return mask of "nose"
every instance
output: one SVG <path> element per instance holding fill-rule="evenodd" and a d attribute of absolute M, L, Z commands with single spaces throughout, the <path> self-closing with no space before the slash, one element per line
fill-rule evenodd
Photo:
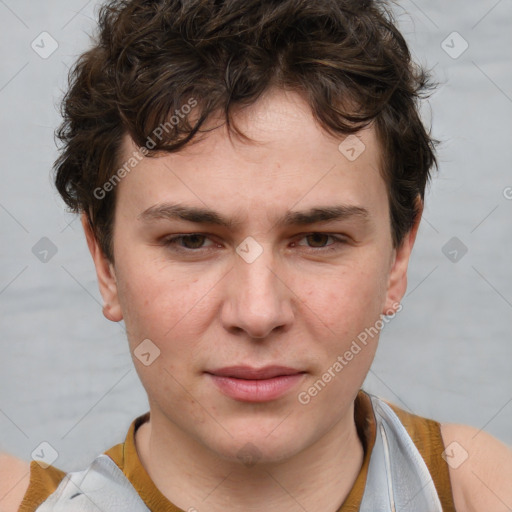
<path fill-rule="evenodd" d="M 285 330 L 292 324 L 294 316 L 293 310 L 294 294 L 290 288 L 283 270 L 277 267 L 271 249 L 264 249 L 261 255 L 255 260 L 249 263 L 241 257 L 236 255 L 234 267 L 230 274 L 224 303 L 222 309 L 222 322 L 225 328 L 233 333 L 245 332 L 249 338 L 262 339 L 271 335 L 273 331 Z"/>

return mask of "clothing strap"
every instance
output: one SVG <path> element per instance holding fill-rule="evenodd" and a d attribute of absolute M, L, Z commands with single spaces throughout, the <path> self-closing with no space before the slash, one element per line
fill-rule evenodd
<path fill-rule="evenodd" d="M 376 440 L 371 454 L 365 489 L 359 512 L 442 512 L 442 507 L 432 478 L 424 461 L 405 428 L 391 408 L 383 401 L 377 397 L 369 394 L 376 421 Z M 138 493 L 124 474 L 111 458 L 103 454 L 96 458 L 88 468 L 82 471 L 68 473 L 56 490 L 46 501 L 37 508 L 36 512 L 127 512 L 150 512 Z"/>
<path fill-rule="evenodd" d="M 421 512 L 442 512 L 442 507 L 432 478 L 424 461 L 411 438 L 395 413 L 387 404 L 377 397 L 370 395 L 376 421 L 376 438 L 369 465 L 366 484 L 359 512 L 404 512 L 408 511 Z"/>
<path fill-rule="evenodd" d="M 86 470 L 68 473 L 56 490 L 45 502 L 38 507 L 36 512 L 151 512 L 130 482 L 111 458 L 104 454 L 100 454 Z"/>

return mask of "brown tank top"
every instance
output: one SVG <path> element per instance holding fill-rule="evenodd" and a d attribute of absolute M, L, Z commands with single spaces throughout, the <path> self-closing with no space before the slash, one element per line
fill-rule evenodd
<path fill-rule="evenodd" d="M 406 429 L 424 460 L 431 474 L 443 508 L 443 512 L 456 512 L 453 499 L 448 465 L 441 455 L 444 449 L 439 422 L 409 413 L 390 403 L 386 402 L 394 411 Z M 140 426 L 149 420 L 150 413 L 148 412 L 133 421 L 129 428 L 125 441 L 116 445 L 105 452 L 120 468 L 136 490 L 148 508 L 154 512 L 184 512 L 169 501 L 156 487 L 143 466 L 138 456 L 135 444 L 135 433 Z M 351 490 L 338 512 L 358 512 L 365 488 L 369 462 L 376 436 L 375 422 L 369 396 L 361 389 L 355 400 L 354 412 L 356 425 L 364 450 L 363 464 Z M 30 465 L 30 482 L 18 512 L 34 512 L 57 488 L 67 473 L 53 466 L 44 469 L 34 460 Z"/>

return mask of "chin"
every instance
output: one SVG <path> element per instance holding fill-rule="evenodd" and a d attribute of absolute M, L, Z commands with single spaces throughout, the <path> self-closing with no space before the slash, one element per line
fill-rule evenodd
<path fill-rule="evenodd" d="M 302 429 L 302 438 L 297 438 L 297 429 L 282 429 L 280 433 L 269 434 L 280 423 L 274 421 L 272 428 L 263 432 L 261 428 L 256 431 L 247 426 L 242 430 L 237 430 L 235 425 L 228 426 L 227 431 L 236 433 L 232 438 L 227 436 L 217 440 L 210 439 L 206 443 L 208 447 L 223 459 L 232 462 L 237 462 L 247 467 L 278 464 L 287 460 L 298 454 L 309 445 Z"/>

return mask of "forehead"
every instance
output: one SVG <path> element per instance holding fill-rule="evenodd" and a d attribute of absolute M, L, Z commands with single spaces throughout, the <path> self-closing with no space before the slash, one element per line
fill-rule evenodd
<path fill-rule="evenodd" d="M 270 219 L 270 211 L 277 213 L 289 210 L 296 204 L 305 209 L 328 204 L 342 204 L 385 212 L 387 205 L 386 187 L 380 172 L 380 148 L 373 126 L 347 138 L 330 136 L 314 118 L 309 105 L 296 93 L 273 90 L 268 92 L 253 105 L 234 113 L 234 120 L 238 128 L 253 141 L 248 142 L 229 132 L 221 118 L 210 119 L 204 129 L 214 129 L 202 135 L 198 142 L 185 146 L 179 152 L 144 158 L 120 183 L 117 190 L 119 208 L 128 207 L 139 214 L 151 206 L 168 202 L 180 202 L 236 216 L 239 221 L 265 211 Z M 124 138 L 123 155 L 126 160 L 138 149 L 129 137 Z"/>

